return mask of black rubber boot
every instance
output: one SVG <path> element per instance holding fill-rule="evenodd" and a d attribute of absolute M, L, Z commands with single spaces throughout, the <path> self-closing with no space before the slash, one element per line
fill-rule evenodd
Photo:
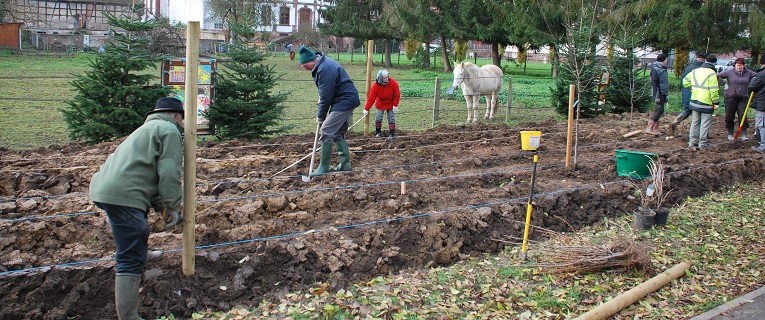
<path fill-rule="evenodd" d="M 375 137 L 380 138 L 382 137 L 381 128 L 382 123 L 380 122 L 376 122 L 375 125 L 376 134 Z"/>
<path fill-rule="evenodd" d="M 395 129 L 391 129 L 393 130 L 389 130 L 389 135 L 387 139 L 390 140 L 394 139 L 395 137 Z"/>
<path fill-rule="evenodd" d="M 319 166 L 316 170 L 309 175 L 312 176 L 322 175 L 330 172 L 330 164 L 332 152 L 332 148 L 333 144 L 331 143 L 323 142 L 322 144 L 320 161 Z"/>
<path fill-rule="evenodd" d="M 338 153 L 340 160 L 340 164 L 335 167 L 335 170 L 340 171 L 350 171 L 351 169 L 350 155 L 348 146 L 347 141 L 343 140 L 336 142 Z"/>
<path fill-rule="evenodd" d="M 115 281 L 115 302 L 117 314 L 119 320 L 143 320 L 138 314 L 137 308 L 138 306 L 138 302 L 139 288 L 141 279 L 141 275 L 137 274 L 116 274 Z"/>

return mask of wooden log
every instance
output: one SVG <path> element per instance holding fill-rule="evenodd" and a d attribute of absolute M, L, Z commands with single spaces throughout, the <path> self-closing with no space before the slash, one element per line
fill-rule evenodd
<path fill-rule="evenodd" d="M 575 319 L 578 320 L 583 320 L 606 319 L 620 311 L 631 304 L 641 299 L 647 295 L 657 290 L 672 281 L 684 275 L 686 270 L 690 268 L 690 264 L 686 262 L 682 262 L 630 290 L 600 305 Z"/>
<path fill-rule="evenodd" d="M 643 133 L 643 129 L 639 130 L 632 131 L 623 135 L 624 138 L 628 138 L 638 134 Z"/>

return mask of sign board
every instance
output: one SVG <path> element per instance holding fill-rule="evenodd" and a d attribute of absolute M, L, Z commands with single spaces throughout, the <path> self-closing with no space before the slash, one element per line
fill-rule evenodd
<path fill-rule="evenodd" d="M 217 65 L 215 59 L 199 59 L 198 70 L 197 114 L 197 134 L 212 134 L 212 129 L 209 125 L 209 121 L 201 113 L 206 110 L 214 103 L 215 97 L 215 89 L 217 69 Z M 186 66 L 185 59 L 177 58 L 164 60 L 162 64 L 162 77 L 161 82 L 164 87 L 170 88 L 171 92 L 170 96 L 174 97 L 185 102 L 185 84 Z"/>

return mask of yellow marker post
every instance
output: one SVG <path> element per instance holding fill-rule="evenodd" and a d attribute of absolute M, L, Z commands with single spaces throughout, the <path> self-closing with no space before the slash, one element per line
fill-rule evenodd
<path fill-rule="evenodd" d="M 520 257 L 524 261 L 527 257 L 527 246 L 530 226 L 532 209 L 532 204 L 534 192 L 534 186 L 536 178 L 536 171 L 538 160 L 538 156 L 535 151 L 539 147 L 541 138 L 541 132 L 537 131 L 521 131 L 522 149 L 534 151 L 533 162 L 533 166 L 529 199 L 527 205 L 527 210 L 522 247 Z"/>

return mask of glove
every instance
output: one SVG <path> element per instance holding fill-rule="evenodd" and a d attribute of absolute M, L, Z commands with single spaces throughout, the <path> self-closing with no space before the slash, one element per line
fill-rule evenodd
<path fill-rule="evenodd" d="M 368 116 L 369 112 L 368 110 L 363 110 L 363 115 L 364 117 Z"/>
<path fill-rule="evenodd" d="M 718 110 L 719 109 L 719 105 L 715 104 L 714 106 L 713 104 L 713 108 L 714 110 Z"/>
<path fill-rule="evenodd" d="M 180 213 L 176 210 L 174 209 L 169 209 L 165 208 L 162 213 L 162 219 L 165 224 L 164 230 L 166 231 L 172 228 L 182 222 L 182 217 Z"/>
<path fill-rule="evenodd" d="M 322 118 L 317 117 L 317 123 L 323 123 L 324 121 L 324 119 Z"/>
<path fill-rule="evenodd" d="M 394 114 L 397 113 L 399 108 L 396 106 L 393 107 L 393 112 Z"/>
<path fill-rule="evenodd" d="M 660 102 L 661 104 L 661 97 L 657 97 L 655 100 L 655 103 L 659 104 Z"/>

